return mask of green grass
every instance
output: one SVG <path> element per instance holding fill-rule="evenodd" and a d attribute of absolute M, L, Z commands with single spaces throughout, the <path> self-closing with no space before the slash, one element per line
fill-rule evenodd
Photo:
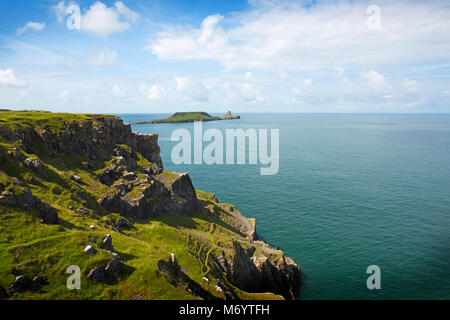
<path fill-rule="evenodd" d="M 63 129 L 63 123 L 66 122 L 77 121 L 94 120 L 99 117 L 117 117 L 112 115 L 90 114 L 62 113 L 53 113 L 42 111 L 0 111 L 0 126 L 6 125 L 13 129 L 16 128 L 32 127 L 36 129 L 51 128 L 53 131 Z"/>

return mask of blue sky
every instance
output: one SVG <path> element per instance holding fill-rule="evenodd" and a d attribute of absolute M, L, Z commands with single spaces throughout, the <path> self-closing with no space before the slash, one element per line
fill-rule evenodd
<path fill-rule="evenodd" d="M 399 112 L 404 113 L 431 112 L 450 113 L 450 9 L 448 1 L 293 1 L 273 0 L 229 1 L 131 1 L 103 1 L 1 0 L 0 5 L 0 108 L 21 109 L 41 109 L 72 112 L 106 112 L 115 113 L 144 112 L 153 113 L 195 110 L 222 112 L 230 109 L 236 112 Z M 68 27 L 68 20 L 80 22 L 73 28 Z"/>

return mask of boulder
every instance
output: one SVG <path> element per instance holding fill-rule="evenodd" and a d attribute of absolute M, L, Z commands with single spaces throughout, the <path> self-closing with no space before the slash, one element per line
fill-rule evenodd
<path fill-rule="evenodd" d="M 92 246 L 91 245 L 87 245 L 84 249 L 84 253 L 89 256 L 92 255 L 96 254 L 97 250 Z"/>
<path fill-rule="evenodd" d="M 119 258 L 118 256 L 114 256 L 105 268 L 106 275 L 109 281 L 113 282 L 114 281 L 118 278 L 122 270 L 122 263 Z"/>
<path fill-rule="evenodd" d="M 104 249 L 109 251 L 113 251 L 114 249 L 112 243 L 112 236 L 110 234 L 106 234 L 102 242 L 99 247 L 101 248 L 99 249 Z"/>
<path fill-rule="evenodd" d="M 77 183 L 81 183 L 82 182 L 82 178 L 76 174 L 75 174 L 70 178 Z"/>
<path fill-rule="evenodd" d="M 42 176 L 44 167 L 43 166 L 42 162 L 37 158 L 36 158 L 31 157 L 24 160 L 24 165 L 30 169 L 34 171 L 39 175 Z"/>
<path fill-rule="evenodd" d="M 10 286 L 10 292 L 13 293 L 22 293 L 31 290 L 32 285 L 32 281 L 23 275 L 18 275 L 20 276 L 16 276 L 15 280 Z"/>
<path fill-rule="evenodd" d="M 44 204 L 39 210 L 39 216 L 43 223 L 48 224 L 57 224 L 58 222 L 58 211 L 54 208 L 48 204 Z"/>
<path fill-rule="evenodd" d="M 104 283 L 108 282 L 108 277 L 107 279 L 106 273 L 103 267 L 101 266 L 97 266 L 91 270 L 87 276 L 88 279 L 95 282 Z"/>
<path fill-rule="evenodd" d="M 162 259 L 158 261 L 158 270 L 169 274 L 177 278 L 181 277 L 182 273 L 181 266 L 179 265 L 175 256 L 172 252 L 170 256 L 168 259 Z"/>
<path fill-rule="evenodd" d="M 116 225 L 116 227 L 120 229 L 129 229 L 133 228 L 133 224 L 127 219 L 123 217 L 121 217 L 117 220 Z"/>
<path fill-rule="evenodd" d="M 87 278 L 93 281 L 103 283 L 111 283 L 117 280 L 122 270 L 123 263 L 118 256 L 114 256 L 105 267 L 101 266 L 97 266 L 88 273 Z"/>
<path fill-rule="evenodd" d="M 17 201 L 17 200 L 13 193 L 9 191 L 5 191 L 1 193 L 0 198 L 0 205 L 9 205 L 13 206 L 16 205 Z"/>

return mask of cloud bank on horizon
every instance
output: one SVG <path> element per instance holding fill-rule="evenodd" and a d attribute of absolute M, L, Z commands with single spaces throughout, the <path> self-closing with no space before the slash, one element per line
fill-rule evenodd
<path fill-rule="evenodd" d="M 33 3 L 19 6 L 10 1 L 0 3 L 0 11 L 10 13 L 0 24 L 0 106 L 17 109 L 32 108 L 74 112 L 166 112 L 196 109 L 219 113 L 228 108 L 239 112 L 450 112 L 450 6 L 447 1 L 272 1 L 268 0 L 232 1 L 225 3 L 210 2 L 206 7 L 204 2 L 194 3 L 154 1 L 105 1 L 82 0 Z"/>

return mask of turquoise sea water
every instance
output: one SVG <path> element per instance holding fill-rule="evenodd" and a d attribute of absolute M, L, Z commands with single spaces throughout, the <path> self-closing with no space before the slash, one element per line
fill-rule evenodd
<path fill-rule="evenodd" d="M 194 124 L 155 124 L 133 126 L 133 131 L 144 133 L 159 133 L 163 161 L 166 169 L 181 172 L 189 172 L 196 188 L 215 193 L 221 201 L 235 204 L 245 216 L 257 218 L 257 232 L 262 239 L 283 250 L 298 262 L 304 277 L 299 299 L 450 299 L 450 115 L 363 115 L 303 114 L 242 114 L 242 120 L 208 122 L 203 124 L 203 129 L 216 128 L 223 131 L 227 128 L 276 128 L 280 130 L 280 170 L 275 176 L 261 176 L 257 165 L 173 165 L 169 155 L 176 143 L 170 141 L 170 136 L 176 128 L 187 128 L 192 132 Z M 370 291 L 366 286 L 366 268 L 373 263 L 381 268 L 381 290 Z M 159 114 L 132 115 L 121 115 L 125 122 L 149 120 L 167 116 Z"/>

